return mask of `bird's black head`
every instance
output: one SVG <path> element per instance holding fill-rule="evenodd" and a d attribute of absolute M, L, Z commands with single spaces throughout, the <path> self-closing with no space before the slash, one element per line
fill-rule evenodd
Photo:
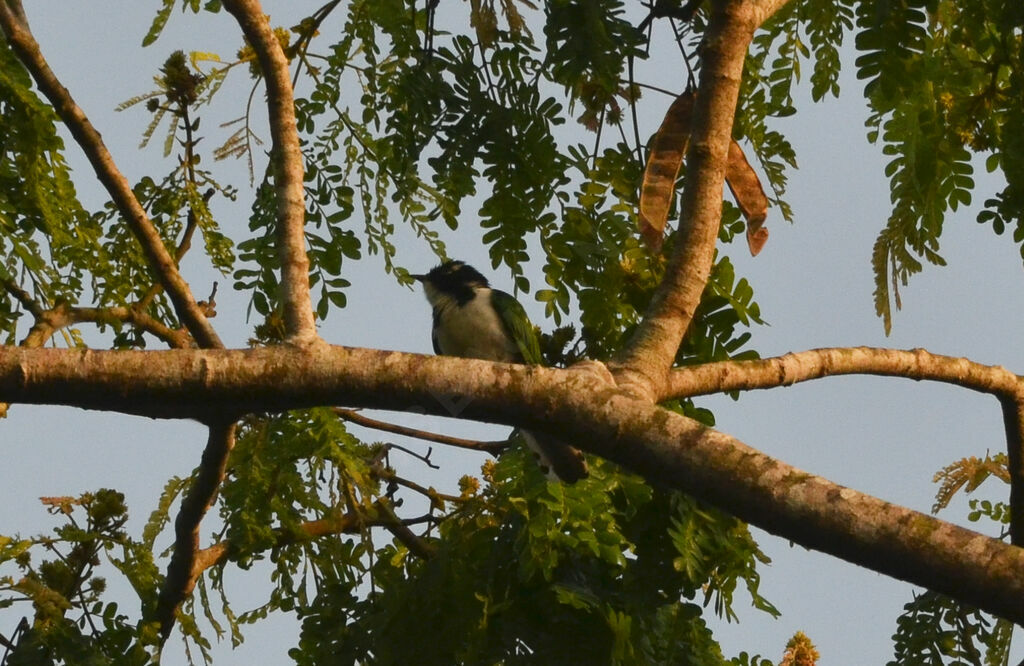
<path fill-rule="evenodd" d="M 411 276 L 423 283 L 428 299 L 433 303 L 436 299 L 436 295 L 454 299 L 460 306 L 473 299 L 475 289 L 490 287 L 488 280 L 473 267 L 461 261 L 449 260 L 437 266 L 426 274 Z"/>

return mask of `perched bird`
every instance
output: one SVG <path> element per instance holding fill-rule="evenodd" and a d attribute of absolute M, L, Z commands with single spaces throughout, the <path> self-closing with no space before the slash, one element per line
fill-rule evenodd
<path fill-rule="evenodd" d="M 512 296 L 502 291 L 490 288 L 487 279 L 474 268 L 460 261 L 447 261 L 434 268 L 427 274 L 411 276 L 423 284 L 425 294 L 433 309 L 432 342 L 436 354 L 511 363 L 542 364 L 542 358 L 536 333 L 521 304 Z M 548 435 L 520 430 L 522 436 L 546 472 L 567 483 L 572 483 L 588 475 L 587 465 L 580 451 L 568 444 Z"/>

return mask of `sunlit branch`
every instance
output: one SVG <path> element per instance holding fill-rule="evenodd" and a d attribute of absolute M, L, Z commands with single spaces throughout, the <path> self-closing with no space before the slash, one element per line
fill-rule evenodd
<path fill-rule="evenodd" d="M 1024 379 L 1001 367 L 984 365 L 966 359 L 933 354 L 923 349 L 903 350 L 863 347 L 814 349 L 771 358 L 746 361 L 726 361 L 673 369 L 659 401 L 739 390 L 768 389 L 831 376 L 864 374 L 943 382 L 998 396 L 1014 396 L 1024 389 Z"/>
<path fill-rule="evenodd" d="M 25 21 L 5 2 L 0 2 L 0 27 L 11 46 L 88 158 L 99 180 L 104 186 L 142 248 L 150 264 L 170 298 L 178 315 L 202 347 L 222 347 L 217 335 L 193 298 L 188 285 L 178 271 L 174 260 L 164 246 L 163 241 L 135 196 L 129 183 L 117 167 L 98 132 L 64 86 L 60 83 L 43 56 Z"/>
<path fill-rule="evenodd" d="M 790 2 L 790 0 L 755 0 L 756 24 L 761 25 L 777 12 Z"/>
<path fill-rule="evenodd" d="M 173 348 L 190 348 L 192 340 L 187 331 L 170 328 L 158 320 L 132 307 L 76 307 L 62 304 L 40 313 L 20 345 L 27 348 L 37 348 L 46 344 L 56 332 L 66 327 L 81 323 L 93 323 L 100 324 L 118 322 L 126 323 L 163 341 Z"/>
<path fill-rule="evenodd" d="M 1 282 L 5 291 L 21 304 L 22 307 L 37 319 L 43 314 L 44 309 L 40 303 L 35 299 L 13 279 L 6 275 L 6 271 L 0 268 L 3 273 Z"/>
<path fill-rule="evenodd" d="M 721 216 L 725 168 L 746 51 L 756 27 L 749 2 L 711 1 L 711 12 L 703 43 L 700 78 L 693 112 L 689 144 L 685 160 L 685 183 L 679 204 L 681 215 L 675 247 L 664 276 L 635 334 L 615 358 L 613 370 L 620 384 L 645 397 L 652 398 L 659 392 L 701 298 L 711 269 Z"/>
<path fill-rule="evenodd" d="M 305 206 L 303 177 L 304 165 L 297 130 L 288 60 L 258 0 L 224 0 L 223 5 L 235 18 L 256 54 L 267 85 L 267 100 L 273 146 L 271 154 L 277 202 L 277 248 L 281 264 L 281 294 L 287 335 L 292 342 L 304 343 L 316 340 L 317 336 L 309 291 L 309 262 L 305 247 Z"/>
<path fill-rule="evenodd" d="M 156 319 L 135 308 L 127 307 L 74 307 L 62 304 L 50 309 L 45 310 L 26 292 L 13 282 L 4 281 L 4 288 L 21 302 L 34 316 L 34 322 L 20 345 L 26 348 L 38 348 L 43 346 L 61 329 L 80 323 L 111 323 L 117 321 L 127 323 L 142 331 L 153 335 L 173 348 L 187 348 L 191 346 L 192 339 L 186 330 L 172 329 Z M 9 403 L 0 403 L 0 418 L 6 416 L 9 409 Z"/>
<path fill-rule="evenodd" d="M 872 375 L 941 382 L 992 395 L 999 399 L 1003 414 L 1010 474 L 1011 539 L 1016 546 L 1024 542 L 1024 379 L 1002 367 L 982 365 L 966 359 L 933 354 L 922 349 L 901 350 L 859 347 L 815 349 L 767 359 L 711 363 L 672 370 L 661 400 L 740 390 L 769 389 L 832 376 L 853 375 Z"/>
<path fill-rule="evenodd" d="M 732 438 L 614 387 L 595 369 L 558 369 L 374 350 L 316 345 L 235 350 L 105 351 L 84 350 L 0 348 L 0 400 L 74 406 L 159 417 L 210 417 L 215 414 L 273 411 L 342 403 L 360 407 L 423 412 L 546 430 L 667 487 L 679 489 L 783 538 L 950 596 L 1015 622 L 1024 622 L 1024 549 L 839 485 L 790 466 Z M 472 396 L 471 400 L 457 401 L 447 396 Z"/>

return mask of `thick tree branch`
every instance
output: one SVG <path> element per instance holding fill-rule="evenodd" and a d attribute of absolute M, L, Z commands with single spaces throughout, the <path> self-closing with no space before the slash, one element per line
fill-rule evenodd
<path fill-rule="evenodd" d="M 273 140 L 272 160 L 277 201 L 277 240 L 281 269 L 281 293 L 286 329 L 290 341 L 301 344 L 314 341 L 317 337 L 309 291 L 309 261 L 306 252 L 304 228 L 305 212 L 303 177 L 304 165 L 297 130 L 288 60 L 258 0 L 225 0 L 222 5 L 235 17 L 247 39 L 256 52 L 267 86 L 270 129 Z"/>
<path fill-rule="evenodd" d="M 200 345 L 206 347 L 221 347 L 220 340 L 194 299 L 187 283 L 179 273 L 173 258 L 167 251 L 162 240 L 135 196 L 130 185 L 118 168 L 98 132 L 64 86 L 60 83 L 43 56 L 25 21 L 5 2 L 0 2 L 0 27 L 12 48 L 32 76 L 41 92 L 45 95 L 89 160 L 99 180 L 104 186 L 142 248 L 148 262 L 173 303 L 178 315 Z"/>
<path fill-rule="evenodd" d="M 1024 623 L 1024 549 L 877 499 L 786 465 L 730 437 L 618 389 L 598 364 L 567 370 L 319 345 L 302 348 L 291 346 L 236 351 L 176 350 L 162 352 L 0 349 L 0 400 L 76 406 L 152 416 L 208 418 L 210 414 L 276 410 L 337 404 L 421 412 L 504 423 L 549 431 L 660 483 L 691 493 L 779 536 L 888 575 L 938 591 L 1017 623 Z"/>
<path fill-rule="evenodd" d="M 34 323 L 20 344 L 27 348 L 38 348 L 46 344 L 56 332 L 65 327 L 84 322 L 94 323 L 118 321 L 129 323 L 138 329 L 151 334 L 167 343 L 171 348 L 188 348 L 192 339 L 186 331 L 173 329 L 135 308 L 117 307 L 98 308 L 94 307 L 72 307 L 65 304 L 46 310 L 13 280 L 3 280 L 4 289 L 17 299 L 34 317 Z M 9 407 L 8 403 L 0 403 L 0 418 L 6 417 Z"/>
<path fill-rule="evenodd" d="M 496 455 L 508 447 L 508 441 L 484 441 L 464 439 L 406 427 L 369 418 L 353 410 L 342 408 L 334 408 L 334 412 L 341 418 L 352 423 L 365 427 L 382 431 L 455 447 L 484 452 Z"/>
<path fill-rule="evenodd" d="M 1024 544 L 1024 379 L 1002 367 L 982 365 L 966 359 L 933 354 L 922 349 L 900 350 L 860 347 L 815 349 L 767 359 L 711 363 L 671 371 L 664 394 L 658 400 L 663 400 L 739 390 L 768 389 L 831 376 L 865 374 L 942 382 L 993 395 L 999 399 L 1003 414 L 1010 474 L 1011 540 L 1016 545 Z"/>
<path fill-rule="evenodd" d="M 616 357 L 614 371 L 620 383 L 649 398 L 659 392 L 701 298 L 712 264 L 721 216 L 725 169 L 746 50 L 758 25 L 754 16 L 754 5 L 748 0 L 711 0 L 712 9 L 702 45 L 700 79 L 693 112 L 690 139 L 685 162 L 685 183 L 679 205 L 682 212 L 675 247 L 663 280 L 653 297 L 642 322 L 631 340 Z"/>
<path fill-rule="evenodd" d="M 730 361 L 710 363 L 672 370 L 663 393 L 658 396 L 658 401 L 739 390 L 767 389 L 830 376 L 866 374 L 943 382 L 994 395 L 1014 397 L 1024 389 L 1024 379 L 999 366 L 986 366 L 966 359 L 933 354 L 923 349 L 907 350 L 856 347 L 852 348 L 825 348 L 792 353 L 777 357 L 747 361 Z"/>
<path fill-rule="evenodd" d="M 192 574 L 199 549 L 199 525 L 212 504 L 225 475 L 227 457 L 234 445 L 236 428 L 235 422 L 231 420 L 210 425 L 208 439 L 197 474 L 184 498 L 175 523 L 175 543 L 167 574 L 159 595 L 156 620 L 160 623 L 162 640 L 166 640 L 174 624 L 176 613 L 181 604 L 191 593 L 196 581 Z"/>

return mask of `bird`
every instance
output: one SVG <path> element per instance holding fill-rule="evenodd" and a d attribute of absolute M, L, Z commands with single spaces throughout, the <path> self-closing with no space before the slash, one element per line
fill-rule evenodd
<path fill-rule="evenodd" d="M 490 287 L 488 280 L 476 269 L 462 261 L 447 260 L 426 273 L 410 276 L 422 284 L 427 299 L 433 310 L 432 341 L 435 354 L 501 362 L 540 365 L 543 361 L 536 332 L 521 304 L 510 294 Z M 570 484 L 588 476 L 588 468 L 582 453 L 569 444 L 549 435 L 520 429 L 520 433 L 548 476 Z"/>

